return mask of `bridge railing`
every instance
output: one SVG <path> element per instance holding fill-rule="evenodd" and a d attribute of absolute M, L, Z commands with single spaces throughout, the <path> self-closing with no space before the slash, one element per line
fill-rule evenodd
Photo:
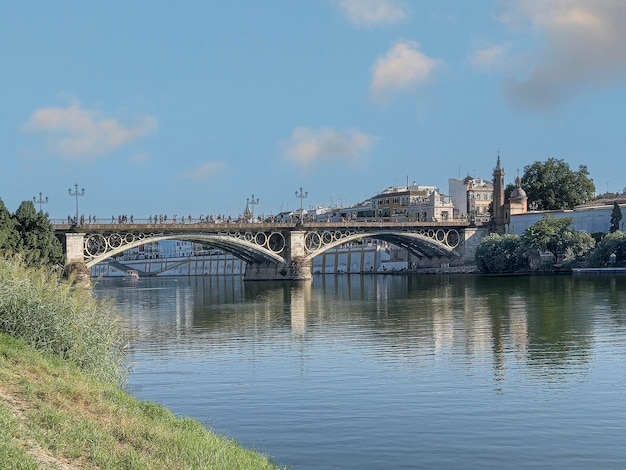
<path fill-rule="evenodd" d="M 165 229 L 169 230 L 178 229 L 185 231 L 206 228 L 222 228 L 229 231 L 234 230 L 245 230 L 290 229 L 300 228 L 304 229 L 365 228 L 414 228 L 455 227 L 462 228 L 472 225 L 466 220 L 454 220 L 425 222 L 419 221 L 388 221 L 374 219 L 370 220 L 358 220 L 331 222 L 305 222 L 301 224 L 293 221 L 277 222 L 250 222 L 240 221 L 220 222 L 216 221 L 210 222 L 203 221 L 181 222 L 168 221 L 161 223 L 155 223 L 148 219 L 134 219 L 132 223 L 106 222 L 87 222 L 76 225 L 69 223 L 64 219 L 51 219 L 51 224 L 59 231 L 82 230 L 147 230 L 156 231 Z"/>

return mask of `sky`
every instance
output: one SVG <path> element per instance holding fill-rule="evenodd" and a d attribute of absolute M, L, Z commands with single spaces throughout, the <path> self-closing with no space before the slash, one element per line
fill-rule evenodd
<path fill-rule="evenodd" d="M 509 184 L 529 165 L 552 158 L 566 161 L 574 171 L 585 164 L 598 192 L 622 192 L 626 184 L 626 119 L 626 0 L 339 0 L 117 1 L 23 1 L 0 3 L 0 63 L 2 67 L 0 127 L 0 198 L 11 213 L 24 201 L 48 200 L 37 204 L 55 220 L 79 212 L 102 220 L 123 214 L 143 219 L 157 214 L 241 216 L 249 200 L 256 216 L 320 206 L 345 206 L 361 202 L 389 187 L 410 184 L 437 186 L 447 194 L 448 179 L 469 176 L 490 180 L 499 154 Z"/>

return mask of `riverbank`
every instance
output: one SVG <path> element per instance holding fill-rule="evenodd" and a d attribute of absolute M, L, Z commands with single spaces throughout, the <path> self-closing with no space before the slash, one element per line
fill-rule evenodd
<path fill-rule="evenodd" d="M 90 289 L 72 287 L 72 283 L 61 279 L 58 272 L 48 267 L 29 267 L 19 258 L 0 257 L 0 468 L 5 469 L 73 468 L 178 469 L 197 468 L 228 469 L 276 469 L 266 456 L 243 448 L 233 441 L 213 433 L 197 421 L 177 417 L 162 406 L 139 401 L 124 391 L 129 369 L 125 340 L 119 327 L 119 313 L 111 302 L 102 302 L 94 298 Z"/>
<path fill-rule="evenodd" d="M 24 342 L 0 333 L 0 460 L 4 469 L 28 469 L 51 468 L 72 469 L 103 468 L 152 469 L 278 469 L 265 455 L 241 447 L 235 442 L 209 431 L 199 422 L 186 418 L 178 418 L 162 406 L 137 400 L 114 385 L 99 381 L 81 371 L 74 365 L 55 356 L 41 353 L 27 346 Z"/>

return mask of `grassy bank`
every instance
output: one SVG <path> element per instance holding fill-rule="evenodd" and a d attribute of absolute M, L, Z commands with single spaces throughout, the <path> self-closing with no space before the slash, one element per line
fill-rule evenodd
<path fill-rule="evenodd" d="M 117 322 L 118 314 L 112 305 L 94 300 L 89 289 L 72 288 L 71 283 L 59 279 L 59 274 L 47 267 L 33 268 L 25 266 L 19 258 L 5 258 L 0 256 L 0 331 L 24 340 L 36 350 L 53 354 L 78 365 L 80 369 L 97 378 L 123 386 L 126 380 L 128 372 L 124 341 Z"/>
<path fill-rule="evenodd" d="M 0 469 L 82 469 L 91 468 L 126 469 L 277 469 L 266 456 L 243 448 L 235 442 L 211 432 L 195 420 L 177 417 L 162 406 L 138 401 L 123 390 L 128 371 L 123 341 L 115 320 L 116 312 L 112 306 L 94 300 L 89 291 L 72 288 L 47 269 L 27 269 L 19 260 L 0 258 Z"/>
<path fill-rule="evenodd" d="M 162 406 L 138 401 L 114 385 L 99 381 L 79 370 L 77 366 L 52 355 L 39 353 L 22 341 L 0 333 L 0 460 L 3 469 L 75 468 L 148 469 L 271 469 L 276 467 L 263 455 L 241 448 L 237 443 L 210 432 L 197 421 L 176 417 Z"/>

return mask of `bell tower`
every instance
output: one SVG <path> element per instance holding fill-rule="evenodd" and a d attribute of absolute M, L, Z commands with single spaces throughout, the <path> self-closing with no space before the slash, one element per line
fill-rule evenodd
<path fill-rule="evenodd" d="M 505 186 L 504 182 L 505 172 L 500 161 L 500 156 L 498 152 L 497 163 L 493 173 L 493 213 L 492 211 L 494 230 L 498 233 L 504 233 L 505 227 L 505 223 L 507 216 L 505 212 Z"/>

